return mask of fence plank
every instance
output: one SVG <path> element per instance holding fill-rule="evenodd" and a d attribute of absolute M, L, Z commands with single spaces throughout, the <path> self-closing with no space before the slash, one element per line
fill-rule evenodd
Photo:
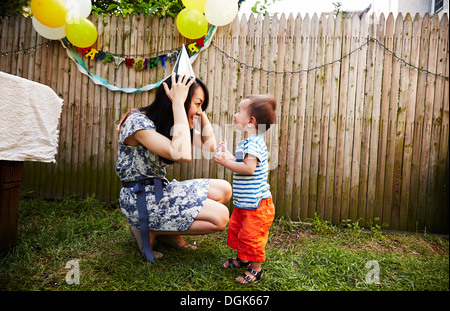
<path fill-rule="evenodd" d="M 410 209 L 408 208 L 411 183 L 411 168 L 413 152 L 413 146 L 414 132 L 417 130 L 414 128 L 415 110 L 416 110 L 415 101 L 417 90 L 414 86 L 417 85 L 418 74 L 417 70 L 413 70 L 409 69 L 409 82 L 405 91 L 406 101 L 406 118 L 403 157 L 403 163 L 401 196 L 400 219 L 401 227 L 404 231 L 409 227 L 408 222 Z M 420 15 L 416 13 L 412 26 L 411 46 L 410 55 L 410 63 L 417 67 L 419 66 L 418 60 L 419 60 L 420 45 L 421 23 Z"/>
<path fill-rule="evenodd" d="M 334 206 L 337 212 L 333 218 L 333 222 L 337 223 L 348 218 L 348 213 L 344 215 L 343 210 L 342 198 L 343 188 L 344 161 L 345 149 L 345 138 L 346 122 L 347 106 L 349 79 L 349 64 L 350 62 L 349 57 L 344 57 L 341 62 L 341 70 L 339 90 L 339 101 L 338 120 L 337 137 L 336 158 L 336 164 L 334 194 Z M 343 34 L 342 53 L 341 58 L 349 54 L 351 45 L 351 19 L 344 19 L 343 28 Z"/>
<path fill-rule="evenodd" d="M 280 85 L 281 92 L 276 93 L 277 102 L 279 103 L 276 110 L 279 117 L 279 129 L 280 131 L 276 139 L 279 141 L 278 164 L 278 173 L 276 186 L 274 190 L 277 194 L 276 206 L 282 207 L 281 212 L 285 216 L 290 217 L 289 209 L 286 205 L 285 194 L 286 180 L 290 177 L 286 175 L 286 167 L 287 147 L 288 143 L 289 119 L 290 98 L 292 74 L 286 74 L 284 75 L 277 75 L 277 82 L 276 91 Z M 285 47 L 285 49 L 279 49 L 278 55 L 284 55 L 282 58 L 278 57 L 277 63 L 280 67 L 277 66 L 277 71 L 292 71 L 292 48 L 293 26 L 294 26 L 292 14 L 291 13 L 287 21 L 284 14 L 282 14 L 280 22 L 280 30 L 283 29 L 278 40 L 278 44 Z"/>
<path fill-rule="evenodd" d="M 323 82 L 322 109 L 321 124 L 319 162 L 318 181 L 317 194 L 318 192 L 317 211 L 324 219 L 330 219 L 331 211 L 325 203 L 327 199 L 326 183 L 327 179 L 328 146 L 329 142 L 330 110 L 332 93 L 332 74 L 333 66 L 328 66 L 323 69 Z M 324 39 L 324 57 L 323 62 L 327 64 L 333 61 L 334 16 L 330 14 L 324 21 L 325 30 L 323 35 Z"/>
<path fill-rule="evenodd" d="M 333 207 L 335 175 L 336 163 L 337 134 L 338 118 L 339 96 L 339 83 L 340 67 L 339 63 L 334 63 L 331 68 L 332 71 L 329 83 L 331 84 L 330 95 L 330 109 L 328 142 L 327 163 L 326 197 L 324 218 L 333 222 L 339 222 L 338 214 Z M 334 25 L 330 25 L 333 16 L 329 16 L 329 22 L 328 26 L 331 33 L 333 49 L 329 56 L 334 61 L 340 59 L 341 55 L 343 20 L 343 16 L 338 14 L 334 20 Z M 327 58 L 327 64 L 329 61 Z"/>
<path fill-rule="evenodd" d="M 385 180 L 386 172 L 387 150 L 388 138 L 389 116 L 389 100 L 391 91 L 392 55 L 391 53 L 385 53 L 383 68 L 383 82 L 382 89 L 383 89 L 381 101 L 380 126 L 380 136 L 378 148 L 380 151 L 380 155 L 377 162 L 376 204 L 375 213 L 380 215 L 381 219 L 381 222 L 389 222 L 389 214 L 385 213 L 384 203 L 385 193 Z M 386 30 L 384 44 L 391 52 L 393 49 L 394 21 L 393 15 L 391 12 L 388 16 L 386 23 Z"/>
<path fill-rule="evenodd" d="M 406 226 L 407 213 L 405 211 L 401 211 L 401 203 L 402 169 L 402 165 L 405 165 L 404 160 L 404 149 L 405 131 L 407 108 L 409 76 L 409 67 L 402 64 L 400 70 L 400 78 L 398 103 L 396 127 L 395 140 L 394 177 L 393 202 L 392 211 L 392 223 L 397 222 L 399 227 L 404 229 Z M 403 33 L 401 53 L 401 57 L 409 63 L 410 59 L 412 28 L 411 15 L 408 13 L 404 19 L 403 24 Z"/>
<path fill-rule="evenodd" d="M 417 90 L 415 102 L 415 120 L 414 129 L 413 148 L 411 173 L 410 188 L 410 194 L 408 218 L 408 230 L 412 231 L 417 229 L 417 218 L 419 195 L 420 169 L 422 150 L 422 136 L 424 125 L 424 109 L 427 74 L 425 72 L 419 71 L 417 81 Z M 421 22 L 420 46 L 419 61 L 418 69 L 426 69 L 427 65 L 429 44 L 430 18 L 429 14 L 425 14 Z"/>
<path fill-rule="evenodd" d="M 307 76 L 306 101 L 305 122 L 303 155 L 302 170 L 301 197 L 300 205 L 301 207 L 301 219 L 314 218 L 314 211 L 310 209 L 309 197 L 311 166 L 311 153 L 312 135 L 314 104 L 315 71 L 310 71 Z M 317 51 L 317 40 L 319 29 L 319 23 L 317 15 L 315 13 L 311 19 L 310 38 L 308 69 L 316 67 Z"/>
<path fill-rule="evenodd" d="M 356 209 L 355 211 L 351 208 L 352 174 L 352 159 L 354 144 L 353 140 L 355 135 L 355 109 L 358 73 L 358 53 L 353 53 L 350 57 L 348 83 L 348 91 L 346 117 L 345 134 L 344 159 L 342 189 L 342 202 L 341 215 L 342 219 L 349 219 L 356 220 Z M 351 21 L 351 39 L 350 46 L 351 52 L 360 46 L 360 40 L 359 36 L 360 30 L 360 21 L 357 14 L 353 14 Z"/>
<path fill-rule="evenodd" d="M 389 117 L 387 154 L 385 182 L 384 205 L 384 209 L 383 214 L 389 217 L 389 222 L 395 225 L 399 224 L 395 217 L 396 212 L 392 213 L 392 210 L 395 210 L 394 194 L 395 180 L 395 159 L 396 151 L 395 149 L 398 106 L 398 99 L 400 80 L 400 64 L 397 60 L 393 58 L 391 83 L 392 83 L 390 95 Z M 401 55 L 403 27 L 403 18 L 401 12 L 397 17 L 395 25 L 395 30 L 393 42 L 393 50 L 396 55 Z"/>
<path fill-rule="evenodd" d="M 427 205 L 430 209 L 430 216 L 427 220 L 427 227 L 441 230 L 441 223 L 439 217 L 440 213 L 437 199 L 440 192 L 444 192 L 445 187 L 439 188 L 440 181 L 445 178 L 439 176 L 439 167 L 443 171 L 445 170 L 443 164 L 439 165 L 439 159 L 441 136 L 443 130 L 447 130 L 449 129 L 443 126 L 443 113 L 444 80 L 438 77 L 435 81 L 435 88 L 433 114 L 430 159 L 427 195 Z M 446 26 L 442 23 L 447 21 L 443 18 L 437 29 L 438 35 L 436 59 L 436 66 L 432 71 L 443 75 L 446 71 L 446 58 L 448 46 L 448 31 Z M 445 139 L 444 150 L 448 149 L 448 139 Z M 446 156 L 445 151 L 443 151 L 442 156 L 445 160 Z M 438 23 L 438 19 L 433 16 L 433 19 Z"/>
<path fill-rule="evenodd" d="M 449 162 L 450 152 L 448 151 L 449 135 L 449 81 L 447 80 L 442 83 L 444 83 L 443 108 L 442 131 L 440 144 L 438 176 L 437 183 L 438 183 L 437 206 L 438 214 L 437 212 L 436 220 L 437 226 L 432 229 L 438 232 L 449 232 L 449 209 L 447 205 L 449 201 L 449 192 L 448 185 L 450 181 L 449 178 L 450 175 L 449 170 Z M 441 36 L 444 39 L 447 32 L 447 41 L 448 39 L 449 27 L 448 16 L 445 14 L 441 22 L 441 27 L 445 27 Z M 445 76 L 449 77 L 450 71 L 450 58 L 448 52 L 448 42 L 447 44 L 447 49 L 444 44 L 442 50 L 446 49 L 445 58 L 446 56 L 446 65 Z"/>
<path fill-rule="evenodd" d="M 307 80 L 308 76 L 305 71 L 308 69 L 309 59 L 309 55 L 311 40 L 309 36 L 310 30 L 310 24 L 311 26 L 309 15 L 307 14 L 304 19 L 302 25 L 302 32 L 300 69 L 301 71 L 299 81 L 299 101 L 297 115 L 296 139 L 295 143 L 296 147 L 295 152 L 295 156 L 298 162 L 295 166 L 294 171 L 293 215 L 294 219 L 305 219 L 304 208 L 302 204 L 301 187 L 303 180 L 303 163 L 304 141 L 304 131 L 306 107 L 306 98 Z"/>
<path fill-rule="evenodd" d="M 383 47 L 377 45 L 373 51 L 374 62 L 373 81 L 372 119 L 370 130 L 370 147 L 369 159 L 367 197 L 366 220 L 373 220 L 373 224 L 381 225 L 381 214 L 382 210 L 377 208 L 377 182 L 378 160 L 380 156 L 379 144 L 381 124 L 381 115 L 382 85 L 383 69 L 385 53 Z M 375 38 L 381 42 L 383 41 L 386 21 L 383 13 L 376 22 L 375 14 L 373 20 L 375 27 Z M 379 219 L 379 221 L 375 221 L 375 217 Z"/>
<path fill-rule="evenodd" d="M 276 71 L 278 63 L 277 62 L 278 45 L 279 33 L 279 27 L 280 21 L 276 13 L 271 20 L 269 45 L 270 45 L 269 63 L 268 70 L 271 71 Z M 269 133 L 270 135 L 266 141 L 271 148 L 269 150 L 269 163 L 270 167 L 274 167 L 278 168 L 278 148 L 272 148 L 274 141 L 277 142 L 276 136 L 278 135 L 278 131 L 273 131 L 273 130 Z M 271 191 L 273 199 L 274 204 L 276 204 L 277 194 L 277 187 L 276 183 L 277 179 L 277 171 L 271 170 L 269 173 L 269 182 L 271 186 Z M 276 85 L 277 77 L 275 73 L 270 73 L 268 76 L 268 86 L 267 93 L 270 94 L 276 98 Z M 280 209 L 276 209 L 276 216 L 280 215 Z M 278 105 L 277 113 L 279 110 L 280 101 L 277 101 Z M 279 114 L 277 114 L 277 120 L 279 121 Z M 278 123 L 278 129 L 279 127 L 279 122 Z"/>
<path fill-rule="evenodd" d="M 316 213 L 319 215 L 323 215 L 323 206 L 319 209 L 318 203 L 319 199 L 318 187 L 319 173 L 319 164 L 321 140 L 321 133 L 324 129 L 322 128 L 323 122 L 322 114 L 323 98 L 324 67 L 313 71 L 315 81 L 314 98 L 312 121 L 311 152 L 309 199 L 308 214 L 311 219 Z M 314 67 L 318 67 L 325 63 L 325 40 L 326 18 L 324 14 L 322 14 L 319 20 L 318 29 L 316 40 L 317 48 L 317 58 Z"/>
<path fill-rule="evenodd" d="M 422 145 L 422 152 L 420 174 L 420 180 L 419 193 L 422 194 L 419 198 L 419 204 L 418 215 L 420 212 L 419 228 L 429 228 L 432 224 L 432 220 L 430 220 L 430 216 L 433 209 L 433 202 L 431 202 L 431 198 L 433 197 L 434 189 L 429 189 L 432 185 L 433 181 L 430 181 L 429 171 L 431 162 L 431 154 L 432 132 L 435 85 L 436 78 L 432 75 L 427 75 L 425 104 L 424 121 L 424 129 Z M 437 62 L 438 38 L 438 19 L 435 14 L 430 22 L 430 29 L 429 50 L 427 68 L 430 72 L 435 70 Z"/>
<path fill-rule="evenodd" d="M 364 143 L 363 133 L 364 123 L 364 111 L 372 108 L 365 105 L 364 98 L 367 68 L 366 63 L 368 47 L 366 45 L 357 52 L 358 59 L 357 62 L 357 78 L 355 94 L 354 123 L 353 151 L 351 167 L 350 204 L 349 215 L 352 220 L 364 219 L 364 204 L 359 204 L 359 196 L 360 188 L 365 183 L 360 181 L 362 164 L 361 163 L 362 143 Z M 368 28 L 368 21 L 367 14 L 364 14 L 360 19 L 360 29 L 358 41 L 358 45 L 361 46 L 367 42 Z"/>
<path fill-rule="evenodd" d="M 363 101 L 364 111 L 362 116 L 362 131 L 360 167 L 358 198 L 358 219 L 362 218 L 362 220 L 370 225 L 373 219 L 373 207 L 370 214 L 367 208 L 369 199 L 368 194 L 369 182 L 368 184 L 369 168 L 369 157 L 372 152 L 377 153 L 376 144 L 371 144 L 371 133 L 377 133 L 378 128 L 376 127 L 378 123 L 377 115 L 380 113 L 376 111 L 377 106 L 374 103 L 374 81 L 376 78 L 375 74 L 376 50 L 376 45 L 372 43 L 367 46 L 367 53 L 365 66 L 366 70 L 365 90 L 363 95 Z M 376 28 L 377 22 L 375 14 L 370 15 L 372 16 L 363 17 L 368 23 L 368 33 L 362 40 L 366 41 L 370 38 L 376 38 Z M 371 129 L 373 125 L 375 129 Z M 372 164 L 376 166 L 376 162 Z M 375 116 L 373 111 L 375 109 Z"/>
<path fill-rule="evenodd" d="M 295 185 L 296 146 L 297 140 L 296 136 L 297 132 L 298 115 L 299 97 L 299 82 L 300 74 L 293 74 L 291 81 L 291 90 L 289 96 L 290 100 L 289 111 L 288 129 L 289 131 L 288 136 L 286 174 L 285 203 L 285 210 L 287 214 L 292 215 L 294 214 L 293 207 L 294 203 L 293 201 Z M 292 45 L 293 54 L 291 55 L 292 69 L 295 72 L 300 70 L 302 30 L 302 20 L 300 14 L 298 14 L 294 22 Z"/>

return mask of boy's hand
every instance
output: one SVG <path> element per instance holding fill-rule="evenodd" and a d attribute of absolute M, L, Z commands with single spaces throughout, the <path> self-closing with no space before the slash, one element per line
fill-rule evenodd
<path fill-rule="evenodd" d="M 224 166 L 226 165 L 224 164 L 228 161 L 228 157 L 225 152 L 218 151 L 214 156 L 214 161 Z"/>
<path fill-rule="evenodd" d="M 219 152 L 224 152 L 224 154 L 227 150 L 226 144 L 226 140 L 225 139 L 217 145 L 216 151 Z"/>

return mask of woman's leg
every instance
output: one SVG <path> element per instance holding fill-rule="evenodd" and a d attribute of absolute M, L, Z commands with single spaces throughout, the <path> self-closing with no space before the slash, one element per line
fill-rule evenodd
<path fill-rule="evenodd" d="M 197 235 L 213 233 L 215 232 L 224 230 L 228 222 L 229 218 L 229 213 L 228 208 L 224 205 L 213 200 L 207 199 L 204 205 L 191 225 L 187 231 L 150 231 L 150 236 L 151 244 L 153 245 L 154 240 L 157 235 Z"/>
<path fill-rule="evenodd" d="M 150 239 L 152 247 L 156 237 L 159 236 L 167 243 L 172 243 L 184 248 L 188 247 L 187 246 L 181 235 L 198 235 L 211 233 L 224 230 L 229 220 L 229 213 L 228 208 L 224 205 L 231 199 L 232 193 L 232 187 L 226 180 L 216 179 L 210 179 L 210 184 L 207 199 L 204 205 L 188 230 L 180 232 L 154 231 L 150 231 Z"/>
<path fill-rule="evenodd" d="M 225 180 L 219 179 L 210 179 L 210 183 L 209 190 L 207 197 L 208 198 L 215 201 L 220 203 L 225 204 L 231 199 L 232 193 L 232 188 L 229 182 Z"/>
<path fill-rule="evenodd" d="M 229 211 L 225 204 L 230 200 L 232 193 L 231 185 L 227 181 L 218 179 L 211 179 L 207 200 L 194 221 L 188 230 L 189 233 L 183 233 L 186 234 L 206 234 L 224 230 L 229 220 Z"/>

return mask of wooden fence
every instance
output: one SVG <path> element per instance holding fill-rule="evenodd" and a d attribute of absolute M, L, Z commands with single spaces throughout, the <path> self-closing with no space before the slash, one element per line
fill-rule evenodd
<path fill-rule="evenodd" d="M 227 138 L 230 149 L 239 137 L 230 126 L 236 106 L 244 96 L 254 93 L 271 93 L 278 101 L 278 123 L 265 135 L 270 151 L 270 182 L 277 214 L 304 221 L 317 215 L 336 224 L 348 219 L 367 225 L 387 223 L 391 229 L 448 233 L 449 223 L 448 205 L 449 201 L 449 82 L 441 76 L 449 76 L 448 31 L 448 17 L 399 15 L 395 16 L 383 16 L 299 16 L 279 17 L 245 16 L 224 27 L 219 27 L 213 39 L 213 45 L 199 55 L 193 66 L 196 73 L 209 87 L 211 101 L 207 113 L 216 128 L 217 139 Z M 56 164 L 25 163 L 23 184 L 25 189 L 45 198 L 60 198 L 65 195 L 75 193 L 82 197 L 94 194 L 104 200 L 117 200 L 120 184 L 114 172 L 117 148 L 116 126 L 122 114 L 131 108 L 148 105 L 154 97 L 154 91 L 132 94 L 109 91 L 79 72 L 58 41 L 48 42 L 35 33 L 29 18 L 12 19 L 6 18 L 0 21 L 0 70 L 48 85 L 65 100 L 60 121 L 60 141 Z M 116 17 L 109 16 L 91 17 L 99 33 L 95 49 L 130 56 L 138 54 L 152 57 L 187 43 L 178 33 L 172 18 L 162 19 L 139 16 Z M 171 73 L 173 64 L 140 71 L 121 65 L 116 69 L 113 62 L 108 64 L 83 57 L 90 70 L 95 74 L 120 87 L 140 87 L 157 81 Z M 180 180 L 205 177 L 231 179 L 233 174 L 212 162 L 210 153 L 202 156 L 189 163 L 175 164 L 168 171 L 168 177 Z"/>

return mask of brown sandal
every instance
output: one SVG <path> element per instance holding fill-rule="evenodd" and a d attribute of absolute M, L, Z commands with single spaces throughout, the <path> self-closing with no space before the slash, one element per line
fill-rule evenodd
<path fill-rule="evenodd" d="M 229 258 L 227 262 L 226 261 L 227 266 L 222 265 L 223 268 L 226 269 L 243 268 L 241 267 L 245 268 L 248 267 L 251 263 L 251 261 L 244 262 L 238 257 L 237 256 L 235 260 L 233 258 Z M 234 261 L 235 261 L 237 262 L 238 266 L 236 265 Z"/>
<path fill-rule="evenodd" d="M 253 284 L 259 282 L 261 279 L 263 274 L 263 270 L 259 271 L 259 272 L 251 268 L 249 268 L 248 267 L 247 272 L 250 272 L 251 275 L 245 274 L 245 273 L 238 275 L 238 277 L 234 280 L 238 283 L 243 285 L 247 285 L 253 283 Z M 240 277 L 244 280 L 238 280 L 238 279 Z"/>

